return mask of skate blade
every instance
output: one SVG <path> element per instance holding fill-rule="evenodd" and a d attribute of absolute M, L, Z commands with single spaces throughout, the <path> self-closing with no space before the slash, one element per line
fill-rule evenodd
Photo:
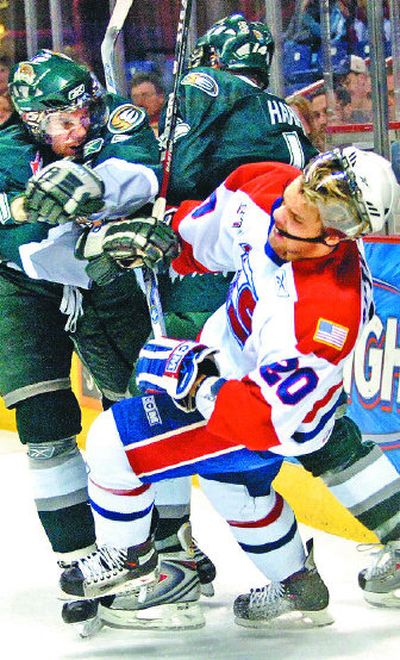
<path fill-rule="evenodd" d="M 215 594 L 214 586 L 213 586 L 212 582 L 204 584 L 200 583 L 200 592 L 202 596 L 209 597 L 213 597 Z"/>
<path fill-rule="evenodd" d="M 105 625 L 115 628 L 144 629 L 173 630 L 184 630 L 203 628 L 206 622 L 200 606 L 196 603 L 189 602 L 156 606 L 140 610 L 121 610 L 99 606 L 99 615 Z"/>
<path fill-rule="evenodd" d="M 388 593 L 377 593 L 373 592 L 363 591 L 363 596 L 366 601 L 370 604 L 376 607 L 389 608 L 400 608 L 400 588 L 392 591 Z"/>
<path fill-rule="evenodd" d="M 99 616 L 96 616 L 93 618 L 85 621 L 74 623 L 72 625 L 74 629 L 80 637 L 86 639 L 94 637 L 104 626 L 103 622 Z"/>
<path fill-rule="evenodd" d="M 60 591 L 58 598 L 65 601 L 74 601 L 88 599 L 95 599 L 110 595 L 130 595 L 140 593 L 144 586 L 149 594 L 152 590 L 153 591 L 159 580 L 159 571 L 158 568 L 146 575 L 136 578 L 129 579 L 123 582 L 102 588 L 96 584 L 86 587 L 84 595 L 79 595 L 69 594 L 63 591 Z"/>
<path fill-rule="evenodd" d="M 275 630 L 283 630 L 306 629 L 325 626 L 334 623 L 334 619 L 327 609 L 317 611 L 296 611 L 288 612 L 269 620 L 257 619 L 247 619 L 235 618 L 235 623 L 244 627 L 264 629 Z"/>

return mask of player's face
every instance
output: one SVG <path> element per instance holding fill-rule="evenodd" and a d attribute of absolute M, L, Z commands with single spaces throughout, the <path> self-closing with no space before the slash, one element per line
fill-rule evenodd
<path fill-rule="evenodd" d="M 73 156 L 86 140 L 90 125 L 90 118 L 88 109 L 83 108 L 72 111 L 62 111 L 49 114 L 47 119 L 46 132 L 50 139 L 52 151 L 57 155 L 62 157 Z"/>
<path fill-rule="evenodd" d="M 278 256 L 287 261 L 293 261 L 310 258 L 317 258 L 329 252 L 331 248 L 321 243 L 311 243 L 297 240 L 293 237 L 310 239 L 324 236 L 324 230 L 317 207 L 308 201 L 301 191 L 302 174 L 285 189 L 282 205 L 274 213 L 275 224 L 269 235 L 268 242 Z M 280 234 L 281 230 L 293 236 L 289 238 Z"/>

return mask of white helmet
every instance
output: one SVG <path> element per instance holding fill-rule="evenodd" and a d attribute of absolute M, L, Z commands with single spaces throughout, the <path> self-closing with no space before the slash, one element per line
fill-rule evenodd
<path fill-rule="evenodd" d="M 352 146 L 341 148 L 336 148 L 331 151 L 317 156 L 305 170 L 305 179 L 319 165 L 330 164 L 336 162 L 332 172 L 323 178 L 317 186 L 317 191 L 322 191 L 330 180 L 334 179 L 346 184 L 346 201 L 330 197 L 328 193 L 325 198 L 317 202 L 324 226 L 333 228 L 340 231 L 350 238 L 354 238 L 382 230 L 386 222 L 397 210 L 400 204 L 400 186 L 397 181 L 390 162 L 376 153 L 364 151 Z"/>

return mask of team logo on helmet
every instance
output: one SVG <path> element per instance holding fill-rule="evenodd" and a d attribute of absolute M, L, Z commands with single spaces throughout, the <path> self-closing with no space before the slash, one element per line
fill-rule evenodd
<path fill-rule="evenodd" d="M 68 92 L 68 100 L 70 101 L 74 101 L 85 93 L 85 85 L 86 84 L 82 83 L 81 84 L 74 88 Z"/>
<path fill-rule="evenodd" d="M 124 133 L 133 129 L 142 124 L 145 119 L 145 111 L 131 104 L 127 103 L 120 106 L 112 112 L 108 124 L 108 129 L 113 133 Z"/>
<path fill-rule="evenodd" d="M 21 81 L 25 82 L 29 85 L 32 84 L 35 78 L 35 73 L 34 69 L 30 64 L 26 62 L 19 63 L 19 65 L 15 75 L 15 79 Z"/>
<path fill-rule="evenodd" d="M 218 84 L 216 82 L 211 76 L 205 73 L 201 72 L 191 72 L 186 75 L 182 80 L 182 85 L 186 85 L 195 87 L 199 89 L 209 95 L 213 97 L 218 96 L 219 90 Z"/>

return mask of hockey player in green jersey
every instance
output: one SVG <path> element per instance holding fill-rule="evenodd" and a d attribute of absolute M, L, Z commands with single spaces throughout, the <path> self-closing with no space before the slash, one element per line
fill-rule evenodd
<path fill-rule="evenodd" d="M 89 70 L 64 56 L 41 50 L 36 56 L 15 66 L 10 79 L 10 92 L 20 119 L 0 133 L 0 392 L 7 407 L 15 410 L 20 441 L 26 446 L 34 496 L 40 520 L 58 560 L 65 566 L 85 549 L 95 547 L 93 521 L 87 499 L 87 480 L 86 469 L 75 439 L 81 428 L 81 415 L 78 402 L 71 389 L 70 374 L 73 349 L 90 371 L 106 402 L 113 402 L 125 396 L 133 362 L 150 329 L 146 304 L 133 273 L 126 272 L 116 279 L 115 263 L 103 256 L 91 262 L 88 273 L 85 264 L 74 257 L 75 242 L 83 228 L 72 219 L 95 212 L 96 221 L 134 212 L 153 200 L 158 188 L 158 146 L 143 111 L 119 97 L 106 94 Z M 26 214 L 25 191 L 29 179 L 42 170 L 42 186 L 52 177 L 53 184 L 44 203 Z M 101 271 L 103 287 L 91 283 Z"/>
<path fill-rule="evenodd" d="M 263 23 L 246 21 L 240 13 L 218 21 L 198 41 L 190 57 L 188 73 L 182 78 L 179 96 L 179 115 L 169 191 L 169 202 L 177 203 L 184 199 L 205 199 L 226 176 L 243 163 L 275 160 L 302 168 L 317 152 L 305 135 L 300 120 L 284 100 L 268 92 L 269 73 L 274 51 L 274 42 L 269 28 Z"/>
<path fill-rule="evenodd" d="M 273 160 L 290 164 L 302 168 L 317 152 L 304 133 L 301 122 L 284 100 L 268 92 L 269 74 L 274 51 L 274 42 L 268 26 L 264 23 L 247 21 L 240 13 L 224 18 L 214 24 L 197 42 L 190 56 L 188 73 L 183 76 L 179 90 L 178 118 L 167 200 L 172 206 L 186 199 L 205 199 L 226 176 L 243 163 Z M 171 336 L 182 336 L 194 338 L 208 315 L 224 302 L 229 281 L 226 277 L 209 275 L 172 281 L 169 273 L 159 277 L 160 292 Z"/>
<path fill-rule="evenodd" d="M 154 200 L 158 190 L 159 159 L 157 142 L 143 111 L 121 97 L 105 93 L 88 69 L 59 54 L 44 50 L 28 61 L 19 63 L 11 74 L 10 91 L 21 121 L 1 134 L 0 150 L 9 157 L 0 166 L 3 217 L 0 232 L 0 307 L 3 312 L 0 323 L 2 373 L 0 377 L 0 390 L 7 406 L 15 408 L 20 439 L 27 447 L 39 516 L 53 548 L 63 565 L 94 543 L 93 521 L 87 504 L 86 471 L 75 441 L 80 425 L 79 406 L 71 390 L 69 376 L 72 351 L 76 351 L 93 376 L 106 405 L 125 396 L 135 359 L 151 329 L 147 307 L 133 272 L 124 271 L 106 254 L 88 255 L 83 239 L 88 230 L 85 225 L 94 226 L 93 234 L 100 240 L 108 221 L 136 213 Z M 178 574 L 184 573 L 183 587 L 196 601 L 199 597 L 199 580 L 196 566 L 207 558 L 196 548 L 196 564 Z M 94 601 L 82 612 L 80 604 L 63 608 L 63 619 L 68 622 L 85 619 L 97 609 Z M 162 570 L 169 575 L 171 565 L 164 562 Z M 186 532 L 185 543 L 189 544 L 190 534 Z"/>

